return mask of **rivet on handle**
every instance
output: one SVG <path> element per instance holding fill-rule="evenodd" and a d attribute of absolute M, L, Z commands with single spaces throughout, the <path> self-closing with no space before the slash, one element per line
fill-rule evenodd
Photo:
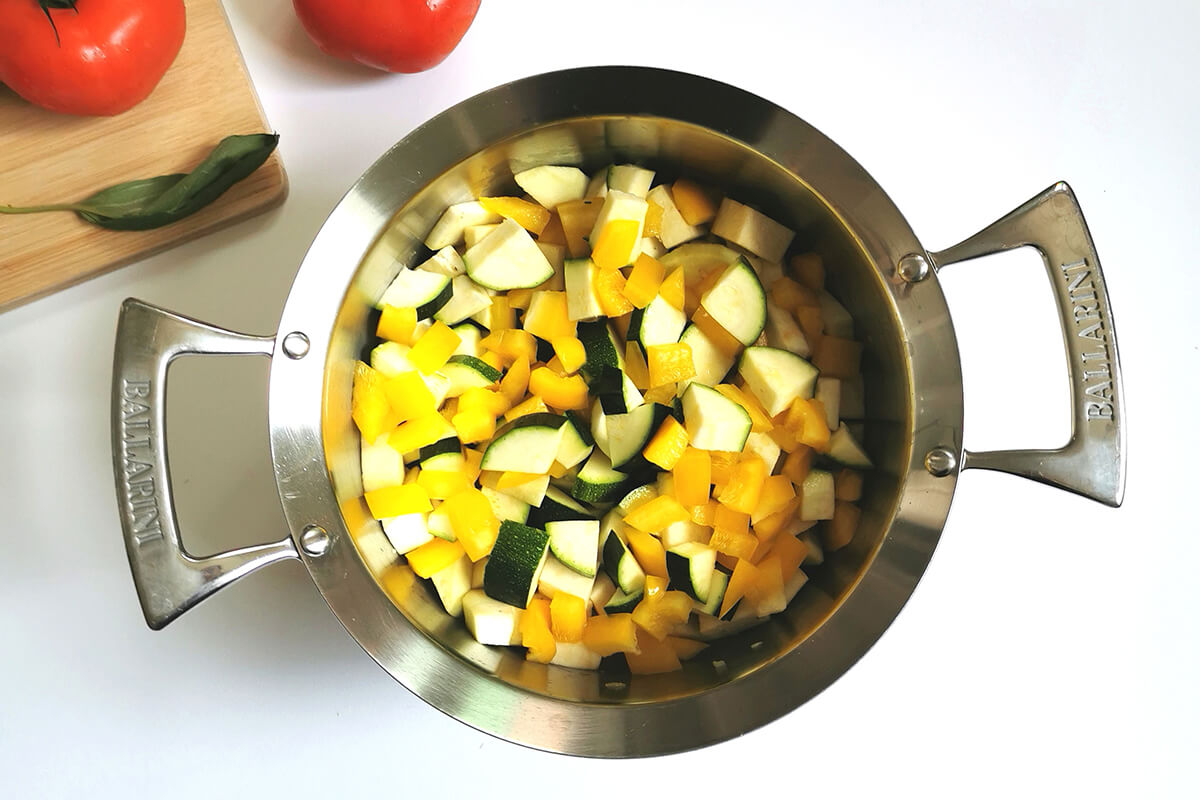
<path fill-rule="evenodd" d="M 300 547 L 308 556 L 319 557 L 325 554 L 330 549 L 331 541 L 328 531 L 317 525 L 310 525 L 304 529 L 300 537 Z"/>
<path fill-rule="evenodd" d="M 309 353 L 310 345 L 308 337 L 303 333 L 298 331 L 289 333 L 285 336 L 282 342 L 282 350 L 288 357 L 296 360 L 301 359 Z"/>
<path fill-rule="evenodd" d="M 928 472 L 936 477 L 946 477 L 957 469 L 958 460 L 953 451 L 946 447 L 942 446 L 931 449 L 926 455 L 924 463 Z"/>
<path fill-rule="evenodd" d="M 930 272 L 930 264 L 923 254 L 911 253 L 901 258 L 898 263 L 897 272 L 903 280 L 909 283 L 919 282 L 927 278 Z"/>

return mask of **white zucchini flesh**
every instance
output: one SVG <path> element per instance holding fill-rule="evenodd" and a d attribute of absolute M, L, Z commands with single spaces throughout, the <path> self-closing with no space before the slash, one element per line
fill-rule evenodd
<path fill-rule="evenodd" d="M 768 434 L 759 432 L 751 432 L 747 437 L 743 452 L 757 455 L 765 464 L 769 474 L 773 474 L 782 452 L 780 447 Z"/>
<path fill-rule="evenodd" d="M 584 198 L 589 177 L 576 167 L 566 166 L 544 165 L 517 172 L 514 176 L 517 185 L 540 205 L 551 211 L 561 203 Z"/>
<path fill-rule="evenodd" d="M 481 485 L 480 490 L 488 501 L 497 519 L 502 520 L 510 520 L 523 523 L 528 519 L 531 505 L 506 493 Z"/>
<path fill-rule="evenodd" d="M 402 269 L 385 290 L 378 303 L 377 307 L 392 306 L 398 308 L 413 308 L 418 310 L 418 315 L 422 317 L 432 316 L 444 303 L 439 304 L 441 296 L 446 292 L 451 280 L 449 276 L 439 273 L 416 269 Z"/>
<path fill-rule="evenodd" d="M 450 616 L 458 617 L 462 615 L 463 598 L 471 589 L 473 563 L 465 554 L 456 561 L 430 576 L 431 580 L 446 611 Z"/>
<path fill-rule="evenodd" d="M 462 597 L 462 606 L 465 623 L 476 640 L 482 644 L 504 646 L 521 644 L 521 637 L 519 623 L 524 610 L 489 597 L 481 589 L 473 588 Z"/>
<path fill-rule="evenodd" d="M 404 464 L 402 455 L 387 443 L 388 434 L 384 433 L 374 443 L 361 439 L 361 465 L 363 488 L 364 492 L 369 492 L 374 490 L 402 484 L 404 480 Z"/>
<path fill-rule="evenodd" d="M 766 325 L 766 294 L 753 268 L 743 258 L 739 258 L 729 266 L 701 298 L 701 305 L 710 316 L 744 345 L 749 345 L 756 341 Z"/>
<path fill-rule="evenodd" d="M 842 338 L 854 338 L 854 326 L 853 319 L 847 309 L 827 291 L 822 291 L 817 295 L 826 334 Z"/>
<path fill-rule="evenodd" d="M 497 223 L 501 221 L 501 216 L 489 211 L 475 200 L 449 206 L 432 228 L 425 241 L 425 246 L 434 252 L 448 246 L 453 246 L 463 242 L 464 232 L 467 227 L 484 224 Z"/>
<path fill-rule="evenodd" d="M 464 239 L 465 247 L 469 249 L 475 246 L 479 241 L 501 226 L 497 223 L 490 224 L 471 226 L 464 231 Z"/>
<path fill-rule="evenodd" d="M 554 274 L 554 269 L 528 232 L 511 219 L 505 219 L 498 227 L 464 253 L 463 258 L 467 272 L 475 282 L 485 287 L 500 291 L 518 288 L 531 288 L 542 284 Z"/>
<path fill-rule="evenodd" d="M 837 430 L 840 418 L 841 380 L 837 378 L 823 377 L 817 378 L 814 398 L 821 402 L 825 410 L 827 427 L 832 431 Z"/>
<path fill-rule="evenodd" d="M 584 670 L 594 670 L 599 668 L 601 661 L 601 656 L 590 650 L 582 642 L 556 642 L 555 654 L 551 659 L 550 664 L 562 667 Z"/>
<path fill-rule="evenodd" d="M 645 217 L 649 203 L 643 198 L 617 190 L 609 190 L 605 196 L 604 202 L 588 240 L 594 245 L 605 226 L 610 222 L 618 220 L 629 220 L 637 223 L 637 231 L 628 253 L 621 253 L 623 265 L 632 264 L 640 252 L 640 241 L 643 235 Z"/>
<path fill-rule="evenodd" d="M 383 531 L 378 527 L 373 527 L 362 534 L 354 537 L 355 544 L 368 570 L 377 575 L 396 563 L 399 555 Z"/>
<path fill-rule="evenodd" d="M 643 236 L 641 243 L 641 253 L 648 255 L 653 258 L 660 259 L 666 254 L 667 248 L 657 238 L 649 236 Z"/>
<path fill-rule="evenodd" d="M 767 216 L 751 208 L 726 197 L 722 201 L 712 225 L 712 233 L 750 251 L 768 261 L 781 262 L 794 236 L 794 232 Z"/>
<path fill-rule="evenodd" d="M 666 267 L 668 273 L 679 267 L 683 267 L 685 283 L 690 286 L 697 285 L 704 282 L 712 272 L 724 270 L 738 259 L 739 252 L 720 244 L 705 242 L 691 242 L 672 249 L 659 260 Z"/>
<path fill-rule="evenodd" d="M 646 196 L 648 200 L 656 204 L 662 211 L 659 235 L 659 240 L 668 250 L 684 243 L 700 237 L 706 232 L 702 226 L 693 226 L 686 223 L 674 202 L 672 195 L 665 185 L 659 185 L 651 190 Z"/>
<path fill-rule="evenodd" d="M 830 439 L 828 455 L 835 460 L 847 466 L 863 469 L 871 469 L 872 463 L 861 446 L 844 423 L 835 429 Z"/>
<path fill-rule="evenodd" d="M 491 307 L 492 298 L 485 289 L 464 274 L 456 276 L 452 279 L 452 295 L 449 301 L 432 316 L 447 325 L 455 325 Z"/>
<path fill-rule="evenodd" d="M 663 547 L 668 549 L 692 542 L 703 544 L 708 544 L 712 534 L 712 529 L 689 520 L 683 520 L 672 523 L 660 532 L 659 537 Z"/>
<path fill-rule="evenodd" d="M 633 165 L 626 164 L 610 166 L 607 173 L 606 182 L 608 189 L 622 191 L 645 199 L 656 174 L 652 171 Z"/>
<path fill-rule="evenodd" d="M 595 577 L 599 547 L 599 521 L 594 519 L 583 520 L 553 520 L 545 523 L 545 529 L 550 537 L 550 548 L 554 556 L 565 565 L 581 575 L 590 578 Z"/>
<path fill-rule="evenodd" d="M 608 191 L 607 182 L 608 169 L 607 167 L 591 176 L 585 188 L 585 198 L 605 197 Z"/>
<path fill-rule="evenodd" d="M 439 250 L 432 256 L 417 267 L 417 269 L 441 274 L 453 277 L 465 274 L 465 266 L 460 256 L 453 246 L 446 246 Z"/>
<path fill-rule="evenodd" d="M 392 545 L 399 554 L 404 554 L 431 541 L 434 536 L 427 530 L 426 513 L 410 513 L 382 520 L 383 530 Z"/>
<path fill-rule="evenodd" d="M 832 473 L 822 470 L 811 470 L 804 480 L 798 493 L 802 497 L 798 515 L 801 520 L 807 521 L 832 519 L 835 505 L 834 479 Z"/>
<path fill-rule="evenodd" d="M 585 605 L 589 605 L 595 575 L 585 576 L 567 566 L 554 556 L 548 556 L 538 579 L 538 587 L 541 592 L 552 599 L 560 592 L 579 597 L 585 601 Z"/>
<path fill-rule="evenodd" d="M 594 278 L 597 268 L 589 258 L 565 260 L 563 269 L 569 319 L 576 321 L 597 318 L 603 316 L 603 310 L 596 294 Z"/>
<path fill-rule="evenodd" d="M 741 452 L 751 429 L 751 419 L 743 407 L 710 387 L 693 382 L 684 393 L 682 400 L 686 429 L 692 446 L 701 449 L 731 452 Z"/>
<path fill-rule="evenodd" d="M 660 295 L 656 295 L 643 309 L 637 309 L 632 313 L 627 339 L 639 342 L 643 351 L 652 346 L 677 343 L 688 322 L 687 318 L 682 310 L 677 309 Z"/>
<path fill-rule="evenodd" d="M 768 298 L 766 306 L 767 314 L 766 332 L 768 345 L 792 352 L 807 359 L 811 354 L 811 347 L 803 332 L 791 314 L 780 308 Z"/>
<path fill-rule="evenodd" d="M 607 453 L 614 468 L 619 469 L 637 457 L 657 430 L 656 421 L 656 410 L 654 404 L 643 404 L 624 414 L 607 415 L 605 426 L 608 436 L 610 452 Z"/>
<path fill-rule="evenodd" d="M 770 347 L 748 347 L 742 354 L 738 369 L 747 386 L 763 406 L 769 416 L 773 417 L 787 409 L 796 398 L 812 398 L 818 374 L 817 369 L 798 355 L 781 349 Z"/>
<path fill-rule="evenodd" d="M 497 433 L 485 450 L 481 464 L 481 469 L 499 472 L 504 471 L 534 473 L 547 473 L 552 465 L 561 443 L 565 418 L 557 415 L 541 413 L 528 415 L 518 418 Z"/>
<path fill-rule="evenodd" d="M 695 375 L 691 378 L 679 382 L 678 394 L 682 395 L 690 383 L 694 381 L 709 386 L 718 384 L 734 365 L 736 357 L 721 350 L 700 328 L 693 324 L 688 326 L 681 335 L 679 341 L 686 343 L 691 347 Z"/>

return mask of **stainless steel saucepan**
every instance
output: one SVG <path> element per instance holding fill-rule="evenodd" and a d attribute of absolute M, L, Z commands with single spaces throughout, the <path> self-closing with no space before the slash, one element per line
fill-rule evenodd
<path fill-rule="evenodd" d="M 939 253 L 925 249 L 885 192 L 847 153 L 792 113 L 737 88 L 691 75 L 654 69 L 614 67 L 567 70 L 519 80 L 472 97 L 414 131 L 379 159 L 346 194 L 314 238 L 286 302 L 276 337 L 257 337 L 224 330 L 130 299 L 122 309 L 116 343 L 112 416 L 115 479 L 126 546 L 140 601 L 150 628 L 160 628 L 215 591 L 274 561 L 300 559 L 348 633 L 392 676 L 431 705 L 483 731 L 535 748 L 593 756 L 646 756 L 708 745 L 744 733 L 796 708 L 841 676 L 881 636 L 913 591 L 939 540 L 961 469 L 978 468 L 1012 472 L 1115 506 L 1122 500 L 1124 476 L 1121 387 L 1115 331 L 1099 262 L 1076 198 L 1059 182 L 971 238 Z M 358 437 L 350 418 L 353 363 L 369 335 L 366 319 L 375 300 L 448 204 L 482 195 L 512 193 L 512 173 L 540 164 L 575 164 L 591 170 L 612 163 L 634 162 L 717 184 L 789 226 L 826 259 L 832 292 L 850 309 L 864 347 L 865 445 L 878 467 L 867 476 L 857 537 L 818 569 L 785 613 L 706 650 L 681 672 L 613 681 L 593 673 L 527 663 L 518 652 L 481 646 L 418 583 L 399 607 L 380 588 L 359 551 L 380 530 L 362 500 Z M 1073 426 L 1070 442 L 1060 450 L 964 451 L 960 352 L 937 272 L 948 265 L 1024 245 L 1036 248 L 1044 258 L 1059 310 L 1069 364 Z M 269 427 L 275 473 L 289 531 L 278 541 L 200 558 L 186 552 L 174 511 L 164 434 L 168 365 L 187 354 L 253 354 L 270 358 Z"/>

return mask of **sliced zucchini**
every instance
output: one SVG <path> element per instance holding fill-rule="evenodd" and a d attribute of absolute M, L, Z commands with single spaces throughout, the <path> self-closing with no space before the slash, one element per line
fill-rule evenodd
<path fill-rule="evenodd" d="M 481 345 L 482 335 L 480 328 L 475 324 L 467 322 L 452 327 L 452 329 L 460 339 L 460 344 L 455 350 L 454 355 L 466 355 L 478 357 L 482 356 L 483 350 Z"/>
<path fill-rule="evenodd" d="M 418 320 L 431 317 L 451 300 L 453 291 L 451 278 L 445 274 L 412 269 L 403 269 L 395 277 L 384 292 L 377 304 L 378 309 L 389 305 L 398 308 L 416 308 Z"/>
<path fill-rule="evenodd" d="M 707 544 L 711 537 L 712 531 L 709 527 L 698 524 L 689 519 L 671 523 L 658 534 L 664 548 L 673 548 L 689 543 Z"/>
<path fill-rule="evenodd" d="M 659 239 L 664 247 L 669 249 L 702 236 L 705 232 L 703 227 L 689 225 L 680 214 L 671 194 L 665 185 L 660 185 L 650 190 L 647 196 L 648 200 L 655 203 L 661 210 L 661 219 L 659 233 Z"/>
<path fill-rule="evenodd" d="M 617 590 L 610 578 L 603 571 L 599 570 L 598 571 L 594 581 L 592 591 L 588 599 L 593 608 L 603 608 L 609 601 Z"/>
<path fill-rule="evenodd" d="M 594 278 L 597 268 L 590 258 L 565 259 L 563 269 L 565 290 L 567 295 L 568 317 L 572 320 L 589 320 L 604 316 L 603 309 L 595 292 L 595 283 Z"/>
<path fill-rule="evenodd" d="M 596 571 L 596 564 L 599 545 L 599 521 L 594 519 L 586 520 L 554 520 L 545 523 L 545 529 L 550 537 L 550 545 L 551 551 L 557 559 L 579 574 L 594 578 Z"/>
<path fill-rule="evenodd" d="M 463 257 L 467 272 L 471 279 L 482 286 L 499 291 L 520 288 L 531 288 L 542 284 L 554 274 L 554 269 L 526 230 L 511 219 L 506 218 L 500 225 L 482 240 L 466 251 Z"/>
<path fill-rule="evenodd" d="M 599 378 L 605 367 L 624 371 L 624 362 L 623 345 L 606 319 L 592 321 L 581 321 L 577 326 L 577 337 L 585 347 L 585 362 L 581 369 L 586 377 L 593 379 Z"/>
<path fill-rule="evenodd" d="M 607 457 L 609 448 L 609 436 L 607 430 L 607 417 L 605 414 L 601 403 L 597 402 L 592 405 L 590 430 L 596 447 Z"/>
<path fill-rule="evenodd" d="M 827 377 L 818 377 L 816 382 L 814 397 L 821 402 L 826 414 L 826 425 L 832 431 L 836 431 L 839 425 L 841 400 L 841 389 L 842 383 L 840 379 Z"/>
<path fill-rule="evenodd" d="M 694 381 L 689 385 L 682 398 L 686 429 L 691 445 L 699 449 L 739 452 L 743 449 L 751 429 L 751 418 L 743 407 L 710 387 Z"/>
<path fill-rule="evenodd" d="M 707 601 L 702 604 L 698 602 L 694 607 L 698 613 L 712 617 L 717 615 L 723 602 L 730 575 L 720 569 L 714 569 L 711 578 Z"/>
<path fill-rule="evenodd" d="M 528 522 L 531 515 L 531 505 L 509 494 L 481 485 L 480 490 L 488 501 L 497 519 L 524 523 Z"/>
<path fill-rule="evenodd" d="M 387 434 L 383 434 L 375 442 L 361 441 L 361 464 L 363 491 L 367 492 L 403 483 L 405 469 L 402 455 L 387 443 Z"/>
<path fill-rule="evenodd" d="M 873 466 L 871 461 L 845 424 L 843 423 L 831 434 L 827 456 L 847 466 L 863 469 L 868 469 Z"/>
<path fill-rule="evenodd" d="M 452 278 L 452 295 L 448 302 L 433 314 L 434 318 L 450 326 L 456 325 L 491 307 L 492 297 L 485 290 L 466 275 L 459 275 Z"/>
<path fill-rule="evenodd" d="M 585 188 L 584 198 L 604 197 L 608 192 L 607 181 L 608 168 L 606 167 L 591 176 Z"/>
<path fill-rule="evenodd" d="M 473 562 L 465 554 L 456 561 L 430 576 L 432 582 L 446 612 L 451 616 L 457 617 L 463 614 L 463 598 L 471 589 Z"/>
<path fill-rule="evenodd" d="M 617 496 L 628 476 L 612 469 L 610 459 L 602 452 L 594 452 L 577 475 L 571 491 L 572 497 L 585 503 L 599 503 Z"/>
<path fill-rule="evenodd" d="M 822 546 L 820 537 L 815 530 L 808 530 L 799 534 L 799 538 L 807 545 L 808 549 L 803 562 L 804 565 L 819 565 L 824 563 L 824 551 Z"/>
<path fill-rule="evenodd" d="M 565 289 L 564 267 L 566 254 L 565 246 L 546 242 L 538 241 L 537 245 L 554 270 L 554 274 L 544 283 L 539 288 L 546 290 L 561 291 Z"/>
<path fill-rule="evenodd" d="M 744 345 L 754 344 L 766 326 L 766 294 L 755 271 L 744 258 L 740 257 L 730 264 L 701 297 L 700 303 L 710 316 Z"/>
<path fill-rule="evenodd" d="M 516 418 L 502 427 L 492 439 L 482 457 L 481 468 L 485 470 L 536 473 L 547 473 L 551 467 L 560 447 L 566 417 L 544 412 L 531 414 Z"/>
<path fill-rule="evenodd" d="M 640 457 L 646 445 L 670 412 L 667 407 L 654 403 L 648 403 L 637 407 L 627 413 L 608 415 L 606 422 L 610 445 L 609 458 L 614 469 L 625 471 L 623 468 Z"/>
<path fill-rule="evenodd" d="M 463 237 L 466 249 L 470 249 L 495 230 L 501 226 L 497 223 L 470 226 L 465 229 Z"/>
<path fill-rule="evenodd" d="M 685 283 L 689 285 L 700 285 L 713 271 L 723 271 L 740 256 L 737 252 L 721 244 L 692 242 L 678 246 L 659 259 L 669 273 L 677 267 L 682 267 L 684 271 Z"/>
<path fill-rule="evenodd" d="M 776 348 L 755 346 L 746 348 L 740 359 L 738 369 L 747 386 L 763 406 L 769 416 L 773 417 L 786 410 L 796 398 L 812 398 L 819 370 L 794 353 Z"/>
<path fill-rule="evenodd" d="M 446 397 L 458 397 L 471 388 L 487 388 L 493 386 L 501 377 L 500 371 L 475 356 L 453 355 L 439 371 L 449 380 L 449 390 Z"/>
<path fill-rule="evenodd" d="M 632 381 L 621 369 L 610 367 L 602 367 L 589 385 L 589 392 L 597 397 L 605 414 L 611 415 L 628 413 L 644 404 L 644 398 Z"/>
<path fill-rule="evenodd" d="M 653 171 L 633 165 L 615 165 L 609 167 L 606 176 L 606 183 L 609 190 L 615 190 L 628 193 L 642 198 L 646 198 L 655 175 Z"/>
<path fill-rule="evenodd" d="M 778 307 L 775 303 L 768 299 L 766 304 L 767 316 L 766 332 L 768 345 L 785 350 L 806 358 L 811 354 L 811 348 L 807 339 L 791 314 Z"/>
<path fill-rule="evenodd" d="M 813 469 L 809 472 L 801 485 L 799 494 L 801 499 L 798 515 L 800 519 L 805 521 L 816 520 L 832 519 L 835 506 L 834 480 L 831 472 Z"/>
<path fill-rule="evenodd" d="M 656 295 L 645 308 L 633 310 L 630 317 L 627 339 L 635 341 L 642 347 L 643 352 L 651 346 L 677 343 L 688 321 L 683 311 L 675 308 L 660 295 Z"/>
<path fill-rule="evenodd" d="M 626 544 L 618 535 L 615 530 L 609 530 L 603 546 L 603 563 L 605 571 L 621 591 L 627 594 L 640 593 L 645 585 L 645 573 Z"/>
<path fill-rule="evenodd" d="M 711 232 L 769 261 L 781 262 L 794 236 L 794 232 L 758 211 L 725 197 L 722 201 L 712 225 Z"/>
<path fill-rule="evenodd" d="M 570 468 L 582 462 L 592 451 L 594 443 L 588 424 L 574 411 L 567 411 L 565 415 L 567 419 L 559 449 L 555 459 L 563 467 Z"/>
<path fill-rule="evenodd" d="M 437 537 L 447 541 L 456 541 L 457 538 L 452 526 L 449 516 L 443 509 L 441 505 L 429 512 L 426 522 L 428 532 Z"/>
<path fill-rule="evenodd" d="M 583 670 L 597 670 L 601 665 L 602 657 L 588 648 L 581 642 L 556 642 L 555 652 L 549 663 L 556 666 L 567 668 Z"/>
<path fill-rule="evenodd" d="M 644 595 L 644 588 L 640 588 L 632 592 L 626 592 L 618 588 L 604 605 L 605 614 L 631 613 L 642 600 Z"/>
<path fill-rule="evenodd" d="M 742 452 L 756 454 L 767 466 L 768 474 L 773 474 L 782 452 L 780 446 L 768 434 L 759 432 L 751 432 L 748 436 Z"/>
<path fill-rule="evenodd" d="M 375 526 L 354 537 L 354 543 L 364 563 L 370 572 L 374 574 L 380 574 L 386 569 L 397 562 L 398 554 L 381 528 Z"/>
<path fill-rule="evenodd" d="M 522 642 L 519 624 L 522 613 L 521 608 L 491 598 L 483 590 L 476 588 L 466 593 L 462 600 L 463 617 L 467 627 L 480 644 L 501 646 L 518 645 Z"/>
<path fill-rule="evenodd" d="M 695 377 L 679 382 L 679 392 L 681 394 L 693 380 L 707 386 L 718 385 L 734 365 L 737 357 L 722 350 L 696 325 L 690 323 L 678 340 L 688 344 L 691 348 L 695 373 Z"/>
<path fill-rule="evenodd" d="M 670 585 L 683 590 L 701 603 L 708 603 L 709 595 L 716 563 L 716 550 L 698 542 L 689 542 L 666 549 L 666 563 Z"/>
<path fill-rule="evenodd" d="M 417 460 L 421 468 L 425 470 L 448 471 L 457 471 L 463 469 L 465 463 L 461 443 L 457 437 L 451 436 L 420 448 Z"/>
<path fill-rule="evenodd" d="M 549 538 L 545 531 L 509 520 L 503 520 L 500 525 L 496 541 L 489 555 L 488 563 L 484 573 L 484 590 L 488 596 L 496 600 L 524 608 L 537 590 L 539 576 L 549 554 Z"/>
<path fill-rule="evenodd" d="M 648 255 L 653 258 L 660 259 L 666 254 L 667 250 L 657 238 L 644 236 L 641 241 L 641 253 Z"/>
<path fill-rule="evenodd" d="M 821 291 L 818 295 L 818 300 L 824 325 L 824 332 L 829 335 L 842 338 L 854 338 L 854 327 L 853 318 L 845 307 L 827 291 Z"/>
<path fill-rule="evenodd" d="M 528 518 L 530 524 L 546 529 L 552 521 L 593 519 L 593 514 L 571 497 L 556 487 L 551 486 L 547 488 L 545 495 L 540 505 L 531 509 Z"/>
<path fill-rule="evenodd" d="M 784 583 L 784 595 L 785 601 L 788 605 L 799 591 L 808 582 L 808 575 L 798 568 L 797 571 Z"/>
<path fill-rule="evenodd" d="M 532 197 L 540 206 L 552 210 L 561 203 L 584 198 L 588 180 L 588 176 L 576 167 L 544 165 L 515 173 L 514 178 L 518 186 Z"/>
<path fill-rule="evenodd" d="M 601 232 L 608 223 L 618 220 L 628 220 L 636 223 L 637 230 L 627 253 L 622 253 L 618 260 L 622 266 L 632 264 L 640 252 L 640 241 L 642 237 L 645 217 L 649 203 L 643 198 L 626 192 L 610 189 L 605 196 L 603 205 L 589 238 L 590 242 L 595 243 Z"/>
<path fill-rule="evenodd" d="M 474 200 L 449 206 L 432 228 L 425 241 L 426 247 L 433 251 L 438 251 L 445 247 L 456 245 L 462 242 L 465 229 L 470 226 L 501 222 L 501 216 L 485 209 L 478 201 Z"/>
<path fill-rule="evenodd" d="M 622 517 L 627 514 L 638 506 L 654 498 L 658 494 L 654 483 L 650 483 L 636 487 L 629 491 L 618 503 L 616 507 Z"/>
<path fill-rule="evenodd" d="M 551 554 L 547 559 L 539 577 L 538 588 L 543 594 L 552 599 L 559 593 L 566 593 L 582 599 L 588 604 L 596 575 L 586 576 L 572 569 Z M 595 552 L 592 554 L 593 562 L 596 558 Z"/>
<path fill-rule="evenodd" d="M 410 513 L 382 520 L 383 531 L 395 550 L 402 555 L 427 543 L 432 540 L 433 536 L 428 530 L 426 522 L 426 513 Z"/>
<path fill-rule="evenodd" d="M 453 246 L 447 246 L 440 249 L 431 257 L 417 267 L 417 269 L 446 275 L 452 278 L 465 274 L 465 267 L 461 257 Z"/>

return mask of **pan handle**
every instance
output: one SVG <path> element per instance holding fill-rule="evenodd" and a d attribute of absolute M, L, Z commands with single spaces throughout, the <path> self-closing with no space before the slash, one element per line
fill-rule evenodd
<path fill-rule="evenodd" d="M 156 631 L 217 590 L 270 563 L 298 556 L 290 537 L 273 543 L 246 547 L 202 558 L 191 556 L 183 546 L 173 503 L 165 435 L 166 378 L 169 365 L 176 357 L 184 354 L 272 355 L 275 338 L 251 336 L 228 331 L 180 316 L 131 298 L 123 303 L 116 338 L 111 411 L 115 484 L 126 549 L 139 599 L 148 625 Z"/>
<path fill-rule="evenodd" d="M 1056 450 L 1010 450 L 963 453 L 962 467 L 998 470 L 1056 486 L 1116 508 L 1123 500 L 1125 476 L 1125 437 L 1123 428 L 1122 389 L 1116 336 L 1107 291 L 1095 247 L 1075 195 L 1065 182 L 1059 182 L 970 238 L 945 250 L 930 254 L 935 268 L 1023 246 L 1032 246 L 1040 252 L 1047 267 L 1060 317 L 1068 358 L 1072 412 L 1072 434 L 1066 446 Z"/>

